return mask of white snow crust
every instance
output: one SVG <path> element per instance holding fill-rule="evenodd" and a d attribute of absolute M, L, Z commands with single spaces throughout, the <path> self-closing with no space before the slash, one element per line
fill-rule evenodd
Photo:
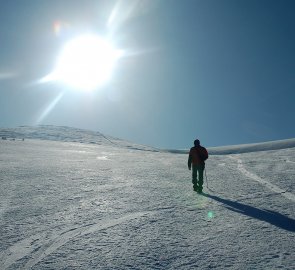
<path fill-rule="evenodd" d="M 42 126 L 11 129 L 0 129 L 0 136 L 7 139 L 0 141 L 0 269 L 278 269 L 295 269 L 295 184 L 295 156 L 294 139 L 276 142 L 209 149 L 210 156 L 206 163 L 206 175 L 203 195 L 199 195 L 192 190 L 191 173 L 187 167 L 187 151 L 169 150 L 164 151 L 134 144 L 93 132 L 64 127 Z"/>

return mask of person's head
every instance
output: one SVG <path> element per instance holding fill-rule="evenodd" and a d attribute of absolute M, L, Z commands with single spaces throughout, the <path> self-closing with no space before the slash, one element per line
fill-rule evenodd
<path fill-rule="evenodd" d="M 194 142 L 194 146 L 200 146 L 200 142 L 197 138 Z"/>

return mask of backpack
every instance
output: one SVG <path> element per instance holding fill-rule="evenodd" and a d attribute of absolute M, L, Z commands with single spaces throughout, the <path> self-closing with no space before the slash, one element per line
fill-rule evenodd
<path fill-rule="evenodd" d="M 199 156 L 202 161 L 204 161 L 208 159 L 208 153 L 206 149 L 207 148 L 201 147 L 200 146 L 199 152 Z"/>

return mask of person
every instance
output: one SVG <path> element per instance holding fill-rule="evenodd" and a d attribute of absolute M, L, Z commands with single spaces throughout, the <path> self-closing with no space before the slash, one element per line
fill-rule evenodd
<path fill-rule="evenodd" d="M 188 162 L 188 168 L 190 171 L 192 167 L 192 180 L 194 192 L 195 191 L 199 193 L 202 193 L 203 187 L 203 175 L 205 167 L 205 161 L 208 157 L 208 153 L 206 148 L 200 145 L 200 142 L 197 138 L 194 142 L 194 147 L 191 148 L 189 153 Z"/>

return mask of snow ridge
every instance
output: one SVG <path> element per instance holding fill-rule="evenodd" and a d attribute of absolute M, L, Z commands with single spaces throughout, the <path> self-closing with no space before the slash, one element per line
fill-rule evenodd
<path fill-rule="evenodd" d="M 266 142 L 258 143 L 246 144 L 236 145 L 217 147 L 210 147 L 206 148 L 208 149 L 209 155 L 222 155 L 237 154 L 254 152 L 263 151 L 277 150 L 281 149 L 294 148 L 295 146 L 295 138 L 290 138 L 292 139 L 281 140 Z M 170 149 L 164 151 L 171 153 L 184 154 L 188 154 L 189 150 L 178 150 Z"/>
<path fill-rule="evenodd" d="M 33 139 L 46 140 L 66 142 L 74 142 L 91 144 L 98 145 L 109 145 L 118 147 L 122 147 L 134 150 L 153 151 L 158 151 L 158 149 L 151 147 L 136 144 L 117 138 L 111 136 L 105 135 L 97 131 L 93 131 L 64 126 L 42 125 L 37 126 L 22 126 L 15 128 L 0 128 L 0 138 L 13 139 Z"/>
<path fill-rule="evenodd" d="M 136 144 L 110 136 L 105 135 L 97 131 L 92 131 L 69 127 L 63 126 L 41 125 L 37 126 L 23 126 L 15 128 L 0 128 L 0 137 L 11 139 L 36 139 L 69 142 L 75 142 L 92 144 L 103 145 L 109 145 L 122 147 L 134 150 L 139 150 L 157 152 L 161 151 L 162 152 L 182 154 L 187 154 L 188 150 L 169 149 L 165 150 L 161 150 L 153 147 Z M 291 148 L 295 147 L 295 137 L 290 139 L 282 140 L 258 143 L 240 145 L 236 145 L 217 147 L 209 147 L 208 150 L 210 155 L 222 155 L 246 153 L 259 151 L 263 151 L 283 149 Z"/>

